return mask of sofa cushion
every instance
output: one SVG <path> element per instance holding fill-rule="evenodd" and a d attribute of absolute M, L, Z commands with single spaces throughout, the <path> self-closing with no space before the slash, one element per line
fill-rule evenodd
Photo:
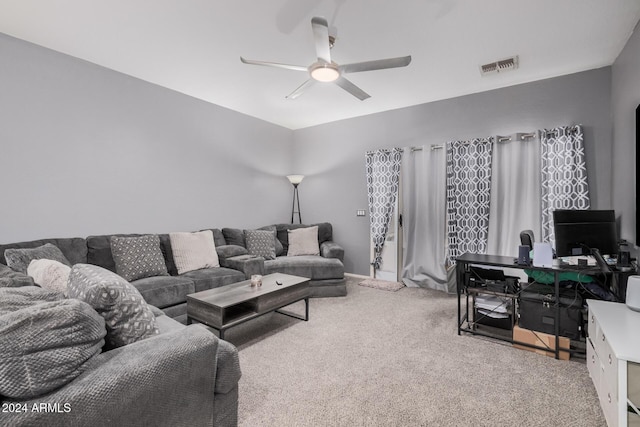
<path fill-rule="evenodd" d="M 320 255 L 320 251 L 318 241 L 318 226 L 313 226 L 311 227 L 294 229 L 288 231 L 288 244 L 289 242 L 287 256 L 316 255 Z"/>
<path fill-rule="evenodd" d="M 191 279 L 178 276 L 158 276 L 140 279 L 130 283 L 135 286 L 147 303 L 157 307 L 162 308 L 185 302 L 187 295 L 195 292 L 195 285 Z"/>
<path fill-rule="evenodd" d="M 71 268 L 63 263 L 54 260 L 42 259 L 37 260 L 32 260 L 27 269 L 27 274 L 33 278 L 35 283 L 43 288 L 62 293 L 63 295 L 67 296 L 67 283 Z"/>
<path fill-rule="evenodd" d="M 225 241 L 227 245 L 235 245 L 239 246 L 246 247 L 244 232 L 242 229 L 228 228 L 223 228 L 222 231 Z"/>
<path fill-rule="evenodd" d="M 245 280 L 245 276 L 242 272 L 228 268 L 222 267 L 217 268 L 213 268 L 194 270 L 181 275 L 180 277 L 187 278 L 193 281 L 195 285 L 195 292 L 199 292 L 205 290 L 215 288 Z"/>
<path fill-rule="evenodd" d="M 229 258 L 242 255 L 245 255 L 249 253 L 247 249 L 243 247 L 235 245 L 225 245 L 221 246 L 216 246 L 216 250 L 218 254 L 219 258 Z"/>
<path fill-rule="evenodd" d="M 50 243 L 34 248 L 25 248 L 21 249 L 17 248 L 11 249 L 6 249 L 4 254 L 8 266 L 14 270 L 26 274 L 28 266 L 32 260 L 43 259 L 55 260 L 69 266 L 71 265 L 60 249 Z"/>
<path fill-rule="evenodd" d="M 161 249 L 159 235 L 144 235 L 135 237 L 124 237 L 112 236 L 110 243 L 112 255 L 114 259 L 116 268 L 116 273 L 128 281 L 131 281 L 147 277 L 162 276 L 168 275 L 167 267 Z"/>
<path fill-rule="evenodd" d="M 36 397 L 65 385 L 82 373 L 88 361 L 101 352 L 106 332 L 104 319 L 87 304 L 77 299 L 38 303 L 0 316 L 0 391 L 0 395 L 20 399 Z"/>
<path fill-rule="evenodd" d="M 43 239 L 32 241 L 6 244 L 0 245 L 0 263 L 7 265 L 6 259 L 4 256 L 5 249 L 22 248 L 20 249 L 35 248 L 50 243 L 57 247 L 64 255 L 71 265 L 78 263 L 87 263 L 87 244 L 85 238 L 55 238 L 53 239 Z"/>
<path fill-rule="evenodd" d="M 211 230 L 206 230 L 192 233 L 186 232 L 179 232 L 169 233 L 174 261 L 179 275 L 190 271 L 206 268 L 212 268 L 219 267 L 219 262 L 213 238 L 213 234 Z"/>
<path fill-rule="evenodd" d="M 216 247 L 221 246 L 228 244 L 226 241 L 224 236 L 221 230 L 216 228 L 213 228 L 209 229 L 204 229 L 212 231 L 214 240 L 214 245 L 215 243 Z M 201 230 L 199 231 L 203 231 L 205 230 Z"/>
<path fill-rule="evenodd" d="M 0 264 L 0 288 L 7 287 L 12 287 L 33 286 L 34 284 L 33 278 L 23 273 L 17 272 L 7 266 L 3 264 Z"/>
<path fill-rule="evenodd" d="M 158 333 L 154 315 L 141 295 L 135 287 L 116 274 L 98 266 L 86 264 L 76 264 L 72 269 L 69 277 L 68 292 L 70 298 L 76 298 L 86 302 L 105 319 L 107 331 L 107 343 L 114 348 L 129 344 L 154 335 Z"/>
<path fill-rule="evenodd" d="M 244 230 L 246 246 L 249 254 L 262 257 L 266 260 L 275 259 L 276 255 L 275 240 L 275 231 L 267 230 Z"/>
<path fill-rule="evenodd" d="M 329 259 L 318 256 L 298 256 L 294 257 L 282 256 L 275 259 L 264 262 L 265 274 L 269 274 L 277 272 L 305 277 L 315 280 L 332 279 L 340 279 L 344 278 L 344 266 L 339 260 L 333 258 Z"/>
<path fill-rule="evenodd" d="M 64 299 L 63 294 L 36 286 L 22 286 L 24 287 L 10 288 L 0 288 L 0 316 L 39 303 L 56 301 Z"/>

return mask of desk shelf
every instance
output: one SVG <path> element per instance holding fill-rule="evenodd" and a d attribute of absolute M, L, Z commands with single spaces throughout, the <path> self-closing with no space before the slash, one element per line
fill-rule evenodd
<path fill-rule="evenodd" d="M 493 330 L 477 329 L 475 318 L 471 319 L 469 307 L 470 296 L 473 308 L 476 296 L 482 294 L 490 295 L 512 299 L 512 306 L 513 326 L 517 317 L 517 304 L 519 293 L 514 294 L 498 292 L 475 287 L 467 287 L 464 281 L 465 273 L 469 273 L 471 266 L 479 266 L 525 270 L 537 270 L 552 273 L 555 278 L 555 302 L 560 301 L 558 274 L 563 272 L 578 271 L 583 274 L 587 271 L 583 268 L 568 266 L 537 267 L 531 266 L 524 266 L 516 264 L 514 258 L 510 257 L 466 253 L 457 259 L 456 274 L 458 302 L 458 334 L 465 333 L 485 336 L 535 349 L 548 351 L 550 349 L 526 343 L 515 341 L 512 335 L 506 335 Z M 568 352 L 572 354 L 585 354 L 584 346 L 579 343 L 571 345 L 567 348 L 561 346 L 559 330 L 560 304 L 554 302 L 555 324 L 555 331 L 553 335 L 555 345 L 552 351 L 555 357 L 559 360 L 561 352 Z M 465 304 L 461 301 L 464 294 Z M 593 273 L 600 273 L 598 269 Z M 463 313 L 463 304 L 465 307 Z"/>

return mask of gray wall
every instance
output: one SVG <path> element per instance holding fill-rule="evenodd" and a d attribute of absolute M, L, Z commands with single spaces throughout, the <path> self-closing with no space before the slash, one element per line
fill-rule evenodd
<path fill-rule="evenodd" d="M 640 25 L 639 23 L 625 47 L 612 66 L 612 102 L 613 124 L 613 197 L 614 207 L 620 220 L 620 236 L 637 244 L 636 239 L 636 183 L 635 179 L 636 167 L 635 110 L 640 103 Z"/>
<path fill-rule="evenodd" d="M 335 240 L 345 247 L 345 269 L 350 272 L 367 275 L 369 271 L 369 244 L 368 217 L 355 217 L 356 209 L 367 209 L 367 195 L 364 171 L 364 155 L 367 150 L 396 146 L 401 147 L 445 142 L 451 140 L 512 133 L 573 124 L 583 124 L 585 129 L 585 148 L 593 208 L 610 208 L 612 204 L 611 189 L 612 178 L 611 121 L 611 68 L 607 67 L 576 74 L 440 101 L 294 131 L 294 162 L 298 172 L 307 175 L 300 187 L 301 205 L 304 222 L 329 221 L 333 223 Z M 433 238 L 428 235 L 417 238 Z"/>
<path fill-rule="evenodd" d="M 9 242 L 47 237 L 64 237 L 117 232 L 161 232 L 196 229 L 213 226 L 250 227 L 289 220 L 292 188 L 283 176 L 292 172 L 308 175 L 299 187 L 303 222 L 333 222 L 335 239 L 346 248 L 345 268 L 349 272 L 368 275 L 369 261 L 368 217 L 355 217 L 355 209 L 368 209 L 364 175 L 364 152 L 376 148 L 427 144 L 579 123 L 583 124 L 593 206 L 621 210 L 623 233 L 632 234 L 636 224 L 626 218 L 635 212 L 634 197 L 626 198 L 633 186 L 628 169 L 617 164 L 633 162 L 632 117 L 640 92 L 634 70 L 638 70 L 638 35 L 634 35 L 613 68 L 613 108 L 616 126 L 616 169 L 612 173 L 612 69 L 608 67 L 567 76 L 291 131 L 8 36 L 0 34 L 0 174 L 3 183 L 0 207 L 0 241 Z M 612 196 L 613 183 L 628 186 Z"/>
<path fill-rule="evenodd" d="M 284 176 L 291 172 L 292 131 L 218 106 L 213 105 L 65 55 L 0 34 L 0 174 L 2 185 L 0 200 L 0 242 L 11 242 L 49 237 L 66 237 L 119 232 L 164 232 L 228 226 L 249 227 L 287 221 L 290 214 L 291 186 Z"/>

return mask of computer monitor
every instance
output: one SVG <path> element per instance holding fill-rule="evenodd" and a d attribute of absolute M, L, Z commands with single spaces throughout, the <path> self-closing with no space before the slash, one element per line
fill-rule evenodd
<path fill-rule="evenodd" d="M 591 254 L 591 249 L 598 249 L 601 254 L 616 255 L 618 251 L 615 215 L 614 210 L 554 210 L 553 215 L 554 223 L 556 255 L 560 257 L 567 256 L 586 255 Z"/>

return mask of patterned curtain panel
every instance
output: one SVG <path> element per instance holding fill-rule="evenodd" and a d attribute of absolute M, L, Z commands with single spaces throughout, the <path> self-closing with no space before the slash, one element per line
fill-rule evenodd
<path fill-rule="evenodd" d="M 494 137 L 462 141 L 447 142 L 447 216 L 448 254 L 451 264 L 455 263 L 455 258 L 466 252 L 484 254 L 487 248 L 491 189 L 491 168 L 492 150 Z"/>
<path fill-rule="evenodd" d="M 374 259 L 372 263 L 375 270 L 380 268 L 382 251 L 396 202 L 399 186 L 399 178 L 402 155 L 402 148 L 395 148 L 366 152 L 366 173 L 368 192 L 370 220 L 371 234 L 374 246 Z"/>
<path fill-rule="evenodd" d="M 589 209 L 590 205 L 585 158 L 583 127 L 578 125 L 543 130 L 541 137 L 541 159 L 542 241 L 551 243 L 555 248 L 555 241 L 552 212 L 557 209 Z"/>

